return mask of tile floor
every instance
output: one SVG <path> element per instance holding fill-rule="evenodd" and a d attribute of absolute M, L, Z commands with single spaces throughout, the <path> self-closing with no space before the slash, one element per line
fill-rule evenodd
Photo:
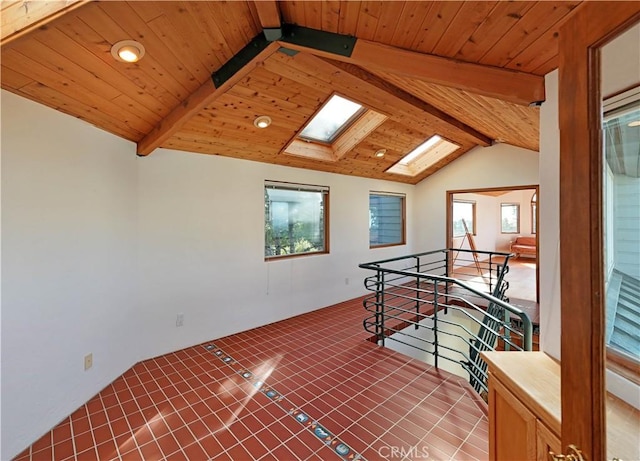
<path fill-rule="evenodd" d="M 488 458 L 488 424 L 485 405 L 462 379 L 370 342 L 361 324 L 365 313 L 359 298 L 286 320 L 192 347 L 139 363 L 130 369 L 18 456 L 18 461 L 63 460 L 356 460 L 398 459 L 447 460 L 483 460 Z"/>

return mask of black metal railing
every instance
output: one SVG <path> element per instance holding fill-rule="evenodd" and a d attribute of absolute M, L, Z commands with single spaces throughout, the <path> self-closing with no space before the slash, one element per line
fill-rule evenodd
<path fill-rule="evenodd" d="M 468 374 L 471 385 L 480 393 L 487 390 L 487 377 L 486 364 L 480 356 L 481 352 L 495 349 L 498 345 L 506 350 L 531 350 L 532 338 L 532 324 L 527 314 L 509 303 L 506 294 L 508 283 L 504 278 L 508 271 L 509 253 L 448 249 L 444 249 L 362 264 L 361 268 L 372 270 L 375 274 L 365 279 L 365 287 L 374 293 L 363 301 L 365 309 L 373 314 L 363 321 L 364 328 L 382 345 L 389 339 L 432 355 L 436 368 L 441 358 L 457 364 Z"/>

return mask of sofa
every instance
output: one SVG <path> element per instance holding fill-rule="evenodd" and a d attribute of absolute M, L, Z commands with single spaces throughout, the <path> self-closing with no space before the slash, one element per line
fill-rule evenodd
<path fill-rule="evenodd" d="M 526 237 L 522 236 L 518 236 L 515 240 L 511 242 L 510 249 L 511 253 L 514 253 L 516 258 L 522 256 L 520 255 L 536 256 L 537 251 L 536 236 Z"/>

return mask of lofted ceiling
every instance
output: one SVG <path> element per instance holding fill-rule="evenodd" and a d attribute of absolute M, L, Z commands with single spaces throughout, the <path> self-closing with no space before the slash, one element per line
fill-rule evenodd
<path fill-rule="evenodd" d="M 543 75 L 557 67 L 558 26 L 578 9 L 580 2 L 424 1 L 229 1 L 102 1 L 53 1 L 49 2 L 2 1 L 1 88 L 84 120 L 100 128 L 138 144 L 138 155 L 151 155 L 159 147 L 415 184 L 475 147 L 501 142 L 538 151 L 539 109 L 535 105 L 545 99 Z M 357 136 L 339 156 L 292 155 L 284 151 L 332 94 L 342 95 L 384 116 Z M 414 177 L 386 172 L 405 155 L 435 133 L 461 147 Z M 144 57 L 137 63 L 117 62 L 111 55 L 112 44 L 127 39 L 137 40 L 147 49 Z M 268 114 L 273 124 L 264 130 L 253 125 L 255 117 Z M 383 158 L 373 156 L 380 148 L 387 150 Z"/>

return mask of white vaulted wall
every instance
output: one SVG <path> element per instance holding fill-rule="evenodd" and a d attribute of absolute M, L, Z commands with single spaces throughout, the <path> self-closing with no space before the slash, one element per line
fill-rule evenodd
<path fill-rule="evenodd" d="M 138 333 L 141 322 L 137 299 L 137 162 L 133 144 L 99 130 L 81 121 L 3 91 L 1 96 L 2 126 L 2 235 L 1 416 L 2 460 L 10 459 L 141 358 Z M 83 357 L 92 352 L 95 366 L 85 373 Z"/>
<path fill-rule="evenodd" d="M 359 263 L 412 253 L 414 236 L 410 228 L 407 237 L 409 245 L 369 250 L 369 191 L 399 192 L 407 194 L 407 216 L 413 216 L 414 187 L 395 183 L 282 167 L 268 164 L 164 150 L 159 150 L 141 163 L 139 188 L 140 206 L 139 251 L 141 263 L 139 276 L 141 308 L 148 323 L 145 356 L 155 355 L 296 315 L 362 295 L 365 272 L 357 267 Z M 330 254 L 264 261 L 264 180 L 270 180 L 326 186 L 330 187 Z M 184 313 L 184 328 L 175 328 L 177 313 Z"/>
<path fill-rule="evenodd" d="M 437 172 L 416 186 L 415 216 L 413 222 L 417 251 L 423 251 L 429 249 L 443 248 L 446 244 L 446 197 L 447 191 L 530 185 L 538 185 L 538 153 L 506 144 L 498 144 L 487 148 L 476 148 Z"/>
<path fill-rule="evenodd" d="M 322 173 L 213 156 L 191 154 L 160 149 L 148 158 L 136 158 L 135 145 L 64 114 L 2 91 L 2 302 L 1 377 L 2 443 L 0 459 L 10 459 L 112 381 L 137 361 L 330 305 L 363 294 L 364 272 L 357 267 L 359 263 L 414 252 L 412 227 L 408 228 L 407 245 L 371 250 L 368 241 L 368 198 L 370 190 L 406 193 L 408 219 L 414 215 L 414 186 Z M 330 186 L 330 254 L 264 262 L 264 183 L 265 179 Z M 93 352 L 94 366 L 85 373 L 83 357 Z M 184 315 L 184 327 L 176 327 L 176 314 Z"/>

